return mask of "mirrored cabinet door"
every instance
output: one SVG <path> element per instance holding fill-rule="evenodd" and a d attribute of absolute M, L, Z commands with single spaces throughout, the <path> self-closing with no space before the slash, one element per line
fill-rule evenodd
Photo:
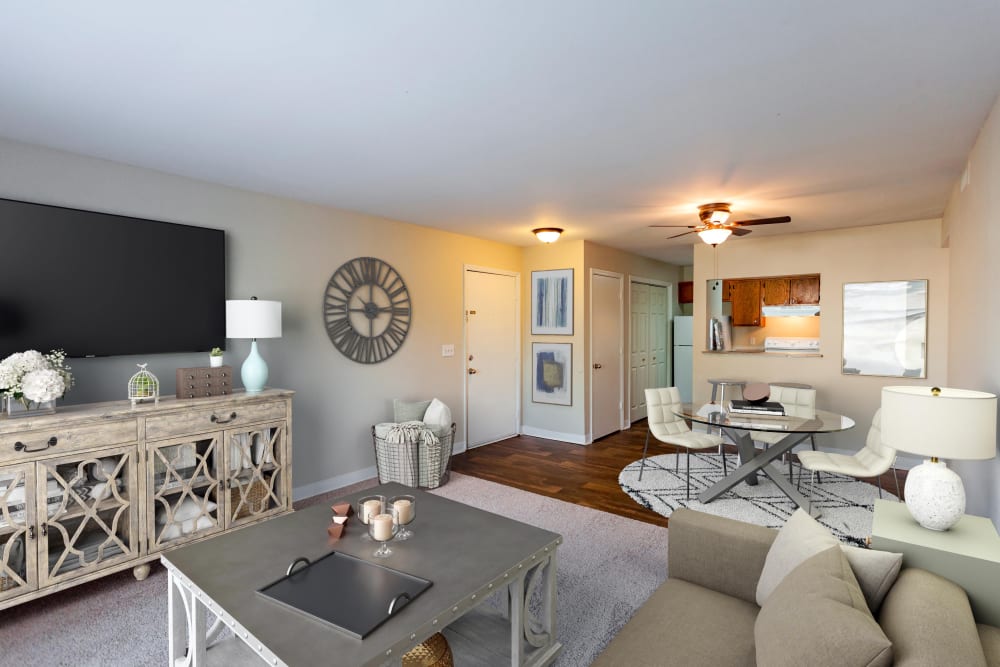
<path fill-rule="evenodd" d="M 146 522 L 149 539 L 148 551 L 153 552 L 222 530 L 221 488 L 220 473 L 222 467 L 221 432 L 196 439 L 185 439 L 147 443 L 147 510 Z"/>
<path fill-rule="evenodd" d="M 227 485 L 227 526 L 250 522 L 289 507 L 286 489 L 287 469 L 285 439 L 285 424 L 278 423 L 247 430 L 226 431 Z"/>
<path fill-rule="evenodd" d="M 40 585 L 48 585 L 87 574 L 103 567 L 135 558 L 139 552 L 138 530 L 136 445 L 131 445 L 37 462 L 36 501 L 39 514 L 39 563 Z"/>
<path fill-rule="evenodd" d="M 35 526 L 34 487 L 34 463 L 0 467 L 0 601 L 37 589 L 37 573 L 35 563 L 37 530 Z"/>

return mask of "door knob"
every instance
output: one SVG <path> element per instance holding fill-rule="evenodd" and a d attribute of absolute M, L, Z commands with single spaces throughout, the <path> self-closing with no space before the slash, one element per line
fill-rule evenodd
<path fill-rule="evenodd" d="M 469 368 L 468 370 L 468 374 L 471 375 L 477 374 L 477 369 L 473 368 Z"/>
<path fill-rule="evenodd" d="M 599 363 L 594 363 L 593 366 L 594 369 L 601 369 L 602 367 L 603 366 Z"/>

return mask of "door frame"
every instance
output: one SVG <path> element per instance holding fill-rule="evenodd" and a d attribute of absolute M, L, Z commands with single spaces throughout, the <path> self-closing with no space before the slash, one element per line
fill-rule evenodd
<path fill-rule="evenodd" d="M 461 370 L 462 374 L 462 401 L 464 425 L 464 443 L 460 451 L 466 451 L 471 448 L 469 436 L 469 392 L 468 388 L 469 376 L 469 353 L 468 326 L 469 320 L 467 298 L 467 276 L 469 272 L 485 273 L 513 277 L 515 282 L 515 329 L 516 333 L 514 351 L 515 370 L 514 391 L 514 435 L 521 433 L 522 417 L 522 396 L 521 377 L 523 358 L 521 320 L 521 293 L 520 272 L 463 263 L 462 280 L 462 303 L 463 337 Z"/>
<path fill-rule="evenodd" d="M 663 287 L 667 288 L 667 307 L 666 320 L 668 324 L 667 329 L 666 346 L 667 376 L 668 380 L 672 377 L 673 367 L 673 343 L 672 324 L 674 305 L 674 283 L 657 279 L 648 278 L 629 273 L 628 279 L 629 291 L 629 301 L 628 308 L 631 316 L 631 288 L 634 283 Z M 626 415 L 627 423 L 626 429 L 633 423 L 631 416 L 631 383 L 627 383 L 625 401 L 629 408 Z M 631 358 L 631 330 L 626 341 L 628 347 L 626 354 Z"/>
<path fill-rule="evenodd" d="M 618 359 L 619 363 L 618 392 L 618 420 L 619 431 L 627 428 L 624 402 L 625 398 L 624 380 L 626 367 L 624 361 L 624 293 L 625 278 L 624 274 L 591 267 L 590 271 L 589 296 L 589 329 L 588 336 L 590 342 L 588 352 L 589 384 L 589 408 L 588 431 L 586 438 L 588 444 L 593 442 L 594 426 L 594 370 L 593 366 L 594 346 L 593 324 L 594 320 L 594 294 L 593 283 L 595 275 L 618 279 Z"/>

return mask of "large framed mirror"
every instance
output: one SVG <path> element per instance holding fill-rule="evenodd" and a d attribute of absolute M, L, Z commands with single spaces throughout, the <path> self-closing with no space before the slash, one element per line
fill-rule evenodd
<path fill-rule="evenodd" d="M 928 280 L 906 280 L 844 284 L 843 309 L 843 341 L 842 374 L 849 375 L 926 378 L 927 300 Z"/>

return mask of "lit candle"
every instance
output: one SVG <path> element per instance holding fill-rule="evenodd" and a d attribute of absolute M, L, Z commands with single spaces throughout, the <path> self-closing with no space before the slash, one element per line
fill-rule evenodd
<path fill-rule="evenodd" d="M 368 524 L 372 517 L 382 513 L 382 502 L 376 499 L 372 499 L 364 502 L 362 506 L 362 515 L 361 519 L 363 523 Z"/>
<path fill-rule="evenodd" d="M 397 519 L 399 524 L 409 524 L 413 519 L 413 503 L 408 499 L 398 499 L 393 504 L 397 514 Z"/>
<path fill-rule="evenodd" d="M 377 541 L 388 541 L 392 539 L 393 517 L 389 514 L 378 514 L 372 516 L 370 520 L 372 527 L 372 538 Z"/>

